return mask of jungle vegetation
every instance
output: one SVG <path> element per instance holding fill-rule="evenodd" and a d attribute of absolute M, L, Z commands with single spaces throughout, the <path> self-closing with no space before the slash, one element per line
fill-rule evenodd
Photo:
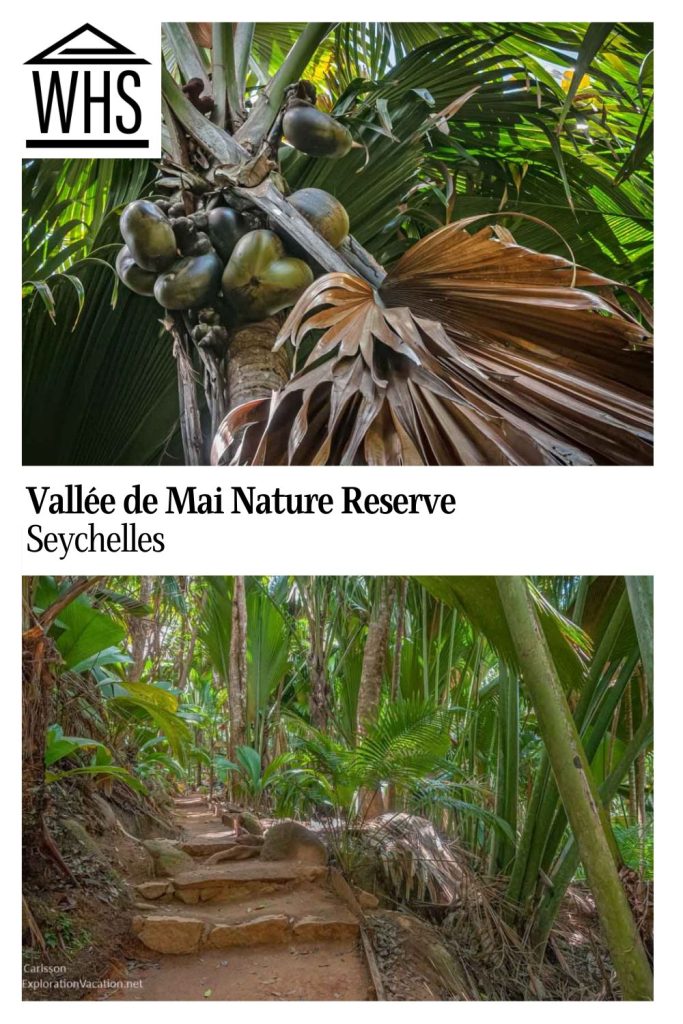
<path fill-rule="evenodd" d="M 160 818 L 172 795 L 190 791 L 220 794 L 271 817 L 323 821 L 339 867 L 353 879 L 355 864 L 349 829 L 402 811 L 435 830 L 471 882 L 471 904 L 459 906 L 461 928 L 484 916 L 496 922 L 494 948 L 472 954 L 476 971 L 519 973 L 519 964 L 555 964 L 572 976 L 557 935 L 578 931 L 570 912 L 577 891 L 586 892 L 607 957 L 607 998 L 650 999 L 652 943 L 653 711 L 652 580 L 648 577 L 284 577 L 141 577 L 26 577 L 23 598 L 23 852 L 27 896 L 64 866 L 52 833 L 59 808 L 77 788 L 144 805 Z M 436 913 L 448 880 L 415 842 L 411 855 L 395 862 L 379 842 L 385 891 L 396 904 Z M 496 992 L 500 998 L 530 998 L 527 975 L 516 989 L 508 977 Z"/>
<path fill-rule="evenodd" d="M 646 23 L 255 24 L 172 23 L 163 28 L 163 161 L 81 160 L 26 162 L 23 173 L 24 462 L 36 464 L 240 463 L 647 463 L 651 461 L 651 372 L 653 71 L 652 26 Z M 114 270 L 121 212 L 140 197 L 162 202 L 196 217 L 217 203 L 249 213 L 263 230 L 276 226 L 288 254 L 307 260 L 316 279 L 290 314 L 227 321 L 225 340 L 213 348 L 197 342 L 197 316 L 167 310 L 119 285 Z M 311 110 L 312 99 L 355 143 L 338 159 L 309 156 L 282 141 L 292 102 Z M 335 249 L 295 208 L 289 197 L 303 188 L 323 190 L 343 204 L 352 234 Z"/>

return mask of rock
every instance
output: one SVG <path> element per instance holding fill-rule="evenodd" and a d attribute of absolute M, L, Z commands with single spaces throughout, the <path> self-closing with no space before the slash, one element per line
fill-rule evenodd
<path fill-rule="evenodd" d="M 247 811 L 243 811 L 237 816 L 238 825 L 251 835 L 256 836 L 262 836 L 265 830 L 256 816 Z"/>
<path fill-rule="evenodd" d="M 74 818 L 64 818 L 62 822 L 63 826 L 69 831 L 74 838 L 89 854 L 102 861 L 106 859 L 96 840 L 91 836 L 81 822 Z"/>
<path fill-rule="evenodd" d="M 260 855 L 262 860 L 274 861 L 285 860 L 295 860 L 307 863 L 326 865 L 328 857 L 327 849 L 324 843 L 312 832 L 299 823 L 291 821 L 287 821 L 274 825 L 267 831 Z"/>
<path fill-rule="evenodd" d="M 180 916 L 151 915 L 146 917 L 139 916 L 133 919 L 133 930 L 143 944 L 148 948 L 160 953 L 177 954 L 190 953 L 198 950 L 204 927 L 204 921 Z"/>
<path fill-rule="evenodd" d="M 231 848 L 236 844 L 236 840 L 234 836 L 230 836 L 220 840 L 204 838 L 201 838 L 182 841 L 178 845 L 182 851 L 193 857 L 205 857 L 223 850 Z"/>
<path fill-rule="evenodd" d="M 310 916 L 302 918 L 293 925 L 293 933 L 296 938 L 303 941 L 332 941 L 354 938 L 359 934 L 359 923 L 353 918 L 344 916 L 337 919 L 318 918 Z"/>
<path fill-rule="evenodd" d="M 149 881 L 136 885 L 136 892 L 145 899 L 150 900 L 156 900 L 170 892 L 172 887 L 169 882 L 162 880 L 157 881 Z"/>
<path fill-rule="evenodd" d="M 254 835 L 247 833 L 245 833 L 236 837 L 235 842 L 240 845 L 244 845 L 256 847 L 262 847 L 265 838 L 264 835 Z"/>
<path fill-rule="evenodd" d="M 302 883 L 316 881 L 324 875 L 327 869 L 323 866 L 290 861 L 281 861 L 277 863 L 265 862 L 258 858 L 249 860 L 197 867 L 190 871 L 180 873 L 174 877 L 174 899 L 190 904 L 238 899 L 255 895 L 260 897 L 268 893 L 294 888 Z"/>
<path fill-rule="evenodd" d="M 258 857 L 260 853 L 260 848 L 248 845 L 240 845 L 236 844 L 231 848 L 223 850 L 216 853 L 206 859 L 205 864 L 210 865 L 230 860 L 243 860 L 251 858 Z"/>
<path fill-rule="evenodd" d="M 156 877 L 172 877 L 177 872 L 189 870 L 195 865 L 192 858 L 182 851 L 174 840 L 164 839 L 153 839 L 143 841 L 142 845 L 152 858 L 154 866 L 154 873 Z"/>
<path fill-rule="evenodd" d="M 115 829 L 117 825 L 117 820 L 116 815 L 109 802 L 98 794 L 93 793 L 90 798 L 100 814 L 103 829 L 106 831 Z"/>
<path fill-rule="evenodd" d="M 233 946 L 248 946 L 274 944 L 286 941 L 289 933 L 289 919 L 285 914 L 279 915 L 267 915 L 237 924 L 230 924 L 216 925 L 211 931 L 208 937 L 207 945 L 213 948 L 227 948 Z"/>
<path fill-rule="evenodd" d="M 357 901 L 361 908 L 370 910 L 377 909 L 379 905 L 379 899 L 373 894 L 358 888 L 354 888 L 353 893 Z"/>

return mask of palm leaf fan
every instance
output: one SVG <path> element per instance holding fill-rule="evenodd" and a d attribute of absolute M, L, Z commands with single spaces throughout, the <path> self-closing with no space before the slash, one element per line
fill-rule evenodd
<path fill-rule="evenodd" d="M 312 331 L 316 340 L 299 369 L 279 392 L 235 408 L 223 421 L 214 440 L 212 461 L 260 464 L 648 464 L 652 456 L 652 388 L 651 335 L 635 316 L 617 301 L 619 284 L 556 255 L 539 253 L 518 245 L 506 229 L 490 225 L 472 234 L 465 229 L 475 217 L 446 226 L 419 241 L 401 257 L 377 290 L 359 278 L 343 273 L 327 274 L 315 281 L 294 306 L 275 344 L 291 343 L 298 356 Z M 634 306 L 648 319 L 651 309 L 638 292 L 625 288 Z"/>

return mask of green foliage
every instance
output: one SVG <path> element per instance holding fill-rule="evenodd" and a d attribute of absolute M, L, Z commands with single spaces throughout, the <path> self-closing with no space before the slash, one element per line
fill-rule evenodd
<path fill-rule="evenodd" d="M 162 733 L 174 755 L 181 763 L 185 761 L 187 749 L 191 739 L 191 733 L 189 727 L 177 713 L 178 707 L 178 698 L 156 685 L 125 682 L 120 685 L 124 694 L 111 697 L 108 701 L 108 707 L 128 722 L 144 723 L 151 722 Z"/>
<path fill-rule="evenodd" d="M 643 877 L 649 880 L 654 879 L 654 824 L 650 820 L 643 830 L 637 825 L 625 825 L 615 822 L 613 829 L 620 853 L 626 866 L 635 871 L 643 871 Z"/>
<path fill-rule="evenodd" d="M 104 778 L 115 779 L 137 792 L 145 793 L 144 787 L 126 768 L 112 763 L 111 753 L 103 744 L 88 738 L 64 736 L 59 725 L 55 724 L 48 728 L 46 739 L 45 763 L 48 768 L 64 758 L 70 757 L 80 751 L 95 750 L 94 759 L 90 764 L 48 771 L 45 776 L 48 783 L 56 782 L 82 775 L 91 776 L 100 780 Z"/>
<path fill-rule="evenodd" d="M 262 769 L 260 753 L 252 747 L 238 746 L 235 753 L 237 764 L 225 758 L 220 759 L 221 772 L 235 774 L 238 791 L 245 796 L 254 807 L 259 807 L 265 794 L 270 790 L 282 785 L 283 779 L 288 776 L 287 767 L 292 761 L 292 755 L 288 752 L 278 755 Z"/>
<path fill-rule="evenodd" d="M 289 661 L 289 627 L 279 608 L 265 589 L 259 586 L 252 586 L 247 595 L 247 720 L 254 721 L 264 712 L 286 673 Z"/>
<path fill-rule="evenodd" d="M 177 421 L 177 397 L 174 362 L 154 305 L 124 288 L 119 295 L 112 260 L 119 242 L 118 213 L 126 203 L 147 191 L 155 170 L 147 161 L 117 160 L 32 161 L 24 164 L 24 274 L 33 276 L 24 285 L 23 320 L 23 462 L 29 464 L 138 464 L 159 461 L 170 443 Z"/>
<path fill-rule="evenodd" d="M 206 589 L 202 604 L 202 619 L 200 635 L 209 655 L 213 667 L 221 680 L 226 683 L 229 676 L 229 663 L 232 614 L 233 576 L 211 576 L 206 578 Z"/>
<path fill-rule="evenodd" d="M 347 759 L 347 766 L 350 776 L 363 788 L 375 789 L 382 783 L 392 783 L 400 787 L 410 787 L 442 766 L 450 748 L 450 729 L 456 709 L 435 706 L 431 702 L 405 700 L 384 706 L 378 721 L 370 727 Z"/>
<path fill-rule="evenodd" d="M 97 741 L 88 738 L 64 736 L 60 724 L 53 724 L 48 728 L 46 736 L 45 759 L 45 765 L 49 767 L 57 761 L 69 756 L 78 750 L 87 750 L 92 749 L 106 752 L 106 747 Z"/>
<path fill-rule="evenodd" d="M 82 595 L 65 607 L 56 622 L 55 629 L 57 633 L 57 647 L 63 660 L 65 668 L 80 671 L 87 667 L 92 668 L 97 662 L 97 657 L 105 652 L 124 638 L 126 631 L 124 626 L 112 620 L 110 616 L 95 609 L 89 596 Z M 45 608 L 59 596 L 60 589 L 51 578 L 44 577 L 36 597 L 36 608 Z"/>
<path fill-rule="evenodd" d="M 493 577 L 470 576 L 466 577 L 431 577 L 416 577 L 431 593 L 451 606 L 458 606 L 476 627 L 482 632 L 501 658 L 512 665 L 516 665 L 517 660 L 510 632 L 504 617 L 501 603 L 496 591 Z M 567 688 L 579 691 L 583 683 L 584 665 L 581 656 L 588 646 L 587 638 L 578 627 L 560 613 L 529 583 L 530 588 L 548 644 L 561 671 L 561 676 Z"/>
<path fill-rule="evenodd" d="M 55 914 L 48 927 L 44 928 L 43 936 L 48 950 L 60 950 L 67 955 L 72 955 L 89 946 L 92 941 L 92 936 L 88 930 L 76 926 L 69 913 L 65 912 Z"/>

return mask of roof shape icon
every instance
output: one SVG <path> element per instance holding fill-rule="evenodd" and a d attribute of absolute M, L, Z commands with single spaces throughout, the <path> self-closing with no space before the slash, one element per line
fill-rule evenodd
<path fill-rule="evenodd" d="M 88 23 L 86 23 L 25 62 L 27 64 L 124 64 L 128 65 L 139 64 L 150 64 L 147 60 L 135 56 L 134 52 Z"/>

